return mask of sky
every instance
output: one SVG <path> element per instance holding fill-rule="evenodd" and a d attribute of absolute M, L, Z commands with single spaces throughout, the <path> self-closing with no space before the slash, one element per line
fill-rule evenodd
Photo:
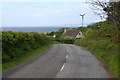
<path fill-rule="evenodd" d="M 90 7 L 90 4 L 88 4 L 84 2 L 69 2 L 65 1 L 67 2 L 1 2 L 0 5 L 0 26 L 7 27 L 26 27 L 30 26 L 35 27 L 37 26 L 42 27 L 55 26 L 59 27 L 68 26 L 81 26 L 82 23 L 81 19 L 80 14 L 84 14 L 85 12 L 84 22 L 84 26 L 85 26 L 92 23 L 101 21 L 101 17 L 100 19 L 99 15 L 95 15 L 93 11 Z M 72 1 L 74 0 L 70 0 Z"/>

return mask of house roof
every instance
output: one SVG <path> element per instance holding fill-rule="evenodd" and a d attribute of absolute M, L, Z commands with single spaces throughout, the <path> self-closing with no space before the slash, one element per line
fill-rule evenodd
<path fill-rule="evenodd" d="M 68 37 L 66 36 L 72 37 L 76 37 L 77 35 L 80 31 L 81 30 L 67 30 L 63 35 L 63 37 Z"/>

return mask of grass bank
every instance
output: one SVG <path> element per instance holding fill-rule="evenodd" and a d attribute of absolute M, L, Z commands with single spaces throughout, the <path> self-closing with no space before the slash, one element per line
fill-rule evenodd
<path fill-rule="evenodd" d="M 118 44 L 113 43 L 109 40 L 98 40 L 100 41 L 92 40 L 88 40 L 84 39 L 82 40 L 76 40 L 75 44 L 79 46 L 82 46 L 86 48 L 92 52 L 102 63 L 103 61 L 103 65 L 104 63 L 105 65 L 110 72 L 111 74 L 112 72 L 113 77 L 119 78 L 118 77 Z"/>
<path fill-rule="evenodd" d="M 35 56 L 39 55 L 40 54 L 47 49 L 52 45 L 57 42 L 53 42 L 53 43 L 45 45 L 35 50 L 26 52 L 27 53 L 23 53 L 25 54 L 19 57 L 20 58 L 17 57 L 10 61 L 10 62 L 2 64 L 2 70 L 3 72 L 18 65 L 25 62 L 29 60 Z"/>

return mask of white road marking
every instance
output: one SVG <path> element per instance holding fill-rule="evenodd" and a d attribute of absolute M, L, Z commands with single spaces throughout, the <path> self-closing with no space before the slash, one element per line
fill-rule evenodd
<path fill-rule="evenodd" d="M 60 70 L 61 71 L 64 69 L 65 65 L 65 62 Z M 68 54 L 66 56 L 66 60 L 68 58 Z M 68 49 L 67 52 L 68 53 Z"/>
<path fill-rule="evenodd" d="M 68 53 L 66 56 L 66 60 L 68 57 Z"/>
<path fill-rule="evenodd" d="M 65 65 L 65 62 L 60 70 L 61 71 L 64 69 Z"/>

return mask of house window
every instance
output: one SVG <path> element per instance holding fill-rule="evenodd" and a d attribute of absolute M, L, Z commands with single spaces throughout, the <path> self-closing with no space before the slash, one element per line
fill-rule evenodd
<path fill-rule="evenodd" d="M 78 34 L 81 35 L 81 33 Z"/>

